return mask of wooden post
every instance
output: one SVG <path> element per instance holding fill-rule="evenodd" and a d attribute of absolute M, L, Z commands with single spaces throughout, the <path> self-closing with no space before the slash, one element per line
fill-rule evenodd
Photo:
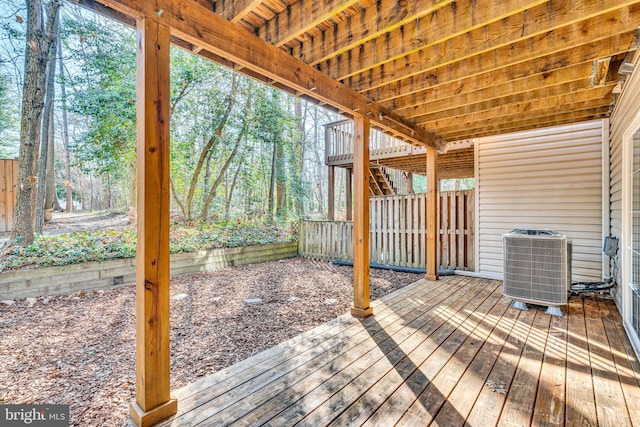
<path fill-rule="evenodd" d="M 170 210 L 169 175 L 169 131 L 170 73 L 169 66 L 170 31 L 168 27 L 149 19 L 143 18 L 137 22 L 137 189 L 138 205 L 136 276 L 136 397 L 130 408 L 131 419 L 139 426 L 150 426 L 177 413 L 177 401 L 170 398 L 170 363 L 169 292 L 170 280 L 169 235 Z"/>
<path fill-rule="evenodd" d="M 327 207 L 328 205 L 328 220 L 335 221 L 335 166 L 330 165 L 328 168 L 328 202 Z"/>
<path fill-rule="evenodd" d="M 438 280 L 437 269 L 437 252 L 438 230 L 438 189 L 437 166 L 437 152 L 435 148 L 431 147 L 427 147 L 426 156 L 427 183 L 426 202 L 426 273 L 425 278 L 428 280 Z"/>
<path fill-rule="evenodd" d="M 346 220 L 350 222 L 353 218 L 353 210 L 352 187 L 352 169 L 346 168 L 345 170 L 346 174 L 345 185 L 345 198 Z"/>
<path fill-rule="evenodd" d="M 369 137 L 370 123 L 368 119 L 356 116 L 354 120 L 354 189 L 353 193 L 354 203 L 354 220 L 353 227 L 354 245 L 353 249 L 354 269 L 354 306 L 351 310 L 352 314 L 361 317 L 365 317 L 373 314 L 370 305 L 369 249 L 369 190 L 368 186 L 369 174 Z"/>

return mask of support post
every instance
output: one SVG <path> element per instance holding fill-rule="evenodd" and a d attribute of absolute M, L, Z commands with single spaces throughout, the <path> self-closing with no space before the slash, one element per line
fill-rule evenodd
<path fill-rule="evenodd" d="M 427 183 L 426 204 L 426 271 L 425 280 L 438 280 L 437 269 L 438 218 L 438 188 L 437 165 L 437 152 L 435 148 L 431 147 L 427 147 L 426 158 Z"/>
<path fill-rule="evenodd" d="M 346 175 L 345 180 L 345 196 L 346 220 L 350 222 L 353 218 L 353 209 L 352 186 L 352 169 L 346 168 L 345 171 Z"/>
<path fill-rule="evenodd" d="M 352 314 L 361 317 L 365 317 L 373 314 L 370 305 L 369 247 L 369 235 L 370 231 L 369 216 L 369 190 L 368 186 L 369 174 L 369 137 L 370 123 L 368 119 L 356 116 L 354 120 L 354 186 L 353 197 L 354 201 L 353 226 L 354 243 L 353 247 L 354 265 L 354 306 L 351 310 Z"/>
<path fill-rule="evenodd" d="M 138 426 L 150 426 L 177 413 L 177 401 L 170 397 L 170 364 L 169 291 L 170 281 L 169 234 L 170 213 L 169 172 L 169 148 L 170 63 L 169 59 L 170 41 L 170 28 L 145 17 L 137 22 L 137 189 L 138 205 L 136 272 L 136 396 L 130 407 L 130 416 Z"/>
<path fill-rule="evenodd" d="M 335 166 L 330 165 L 328 168 L 328 204 L 327 202 L 328 210 L 328 220 L 332 221 L 335 220 Z"/>

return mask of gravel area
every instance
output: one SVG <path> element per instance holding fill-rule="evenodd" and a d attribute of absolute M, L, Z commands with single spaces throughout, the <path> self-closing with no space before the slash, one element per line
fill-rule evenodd
<path fill-rule="evenodd" d="M 135 288 L 133 284 L 118 288 L 0 303 L 0 403 L 51 403 L 70 404 L 71 424 L 78 426 L 120 426 L 126 419 L 135 388 L 135 343 L 134 312 Z M 352 295 L 352 269 L 298 258 L 181 276 L 171 280 L 171 388 L 178 388 L 284 341 L 348 311 Z M 419 279 L 422 275 L 371 269 L 371 299 L 378 298 Z"/>

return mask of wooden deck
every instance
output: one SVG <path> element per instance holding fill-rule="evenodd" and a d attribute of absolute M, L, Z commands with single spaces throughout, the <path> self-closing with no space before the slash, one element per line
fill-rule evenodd
<path fill-rule="evenodd" d="M 288 425 L 315 426 L 421 426 L 562 425 L 594 425 L 618 427 L 640 425 L 640 366 L 623 331 L 620 317 L 612 301 L 604 297 L 572 297 L 561 318 L 546 315 L 543 309 L 518 310 L 508 307 L 509 300 L 501 296 L 501 282 L 452 275 L 437 282 L 419 281 L 374 303 L 374 316 L 364 320 L 343 316 L 246 360 L 174 392 L 179 401 L 179 413 L 163 426 Z"/>

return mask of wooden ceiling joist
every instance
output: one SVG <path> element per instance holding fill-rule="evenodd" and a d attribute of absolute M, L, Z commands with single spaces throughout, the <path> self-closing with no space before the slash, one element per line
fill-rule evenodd
<path fill-rule="evenodd" d="M 341 80 L 402 58 L 411 61 L 412 55 L 432 47 L 442 55 L 446 51 L 439 46 L 448 46 L 451 42 L 457 54 L 461 54 L 460 45 L 471 45 L 481 50 L 484 46 L 491 46 L 500 41 L 507 44 L 518 38 L 530 37 L 531 32 L 530 27 L 544 24 L 535 22 L 542 16 L 549 16 L 544 13 L 546 0 L 506 0 L 502 1 L 482 0 L 465 0 L 451 3 L 424 17 L 410 21 L 401 27 L 388 32 L 343 54 L 348 57 L 349 61 L 325 61 L 320 68 L 334 78 Z M 541 9 L 539 13 L 532 13 Z"/>
<path fill-rule="evenodd" d="M 431 88 L 435 88 L 447 84 L 459 83 L 461 92 L 466 86 L 469 79 L 476 78 L 480 81 L 479 87 L 484 87 L 506 83 L 511 81 L 536 75 L 543 75 L 555 70 L 560 70 L 568 66 L 592 61 L 607 56 L 624 53 L 635 48 L 635 29 L 622 34 L 617 34 L 602 40 L 573 46 L 566 50 L 550 53 L 541 57 L 536 56 L 523 62 L 517 62 L 499 61 L 501 52 L 494 56 L 482 55 L 466 59 L 455 64 L 437 68 L 426 73 L 411 77 L 374 89 L 363 92 L 370 99 L 385 103 L 392 100 L 420 93 Z"/>
<path fill-rule="evenodd" d="M 527 38 L 512 37 L 504 39 L 499 33 L 492 35 L 499 40 L 493 39 L 490 34 L 480 31 L 480 40 L 469 42 L 471 35 L 458 39 L 449 40 L 442 46 L 438 45 L 429 47 L 414 54 L 408 55 L 399 60 L 389 62 L 354 77 L 350 81 L 349 86 L 359 91 L 368 90 L 421 74 L 430 74 L 431 70 L 469 58 L 475 58 L 476 62 L 485 66 L 479 68 L 478 72 L 485 72 L 489 69 L 497 69 L 562 51 L 569 50 L 576 46 L 605 39 L 617 34 L 623 34 L 636 30 L 640 21 L 640 4 L 635 4 L 602 15 Z M 469 70 L 468 75 L 476 74 Z"/>
<path fill-rule="evenodd" d="M 189 0 L 158 0 L 151 2 L 140 0 L 98 0 L 103 4 L 131 16 L 138 18 L 146 16 L 170 27 L 172 35 L 202 48 L 218 56 L 275 81 L 295 91 L 305 94 L 314 99 L 328 104 L 349 115 L 356 114 L 367 117 L 378 127 L 392 135 L 412 144 L 434 146 L 439 139 L 436 135 L 416 126 L 387 108 L 372 102 L 348 87 L 334 80 L 310 66 L 292 57 L 282 50 L 256 37 L 213 12 Z"/>
<path fill-rule="evenodd" d="M 421 107 L 424 112 L 436 112 L 442 110 L 504 97 L 519 93 L 541 90 L 562 84 L 580 80 L 587 80 L 594 69 L 591 61 L 519 79 L 509 80 L 503 83 L 496 84 L 487 79 L 475 77 L 439 86 L 414 94 L 394 100 L 392 104 L 394 109 L 402 114 L 415 112 L 414 107 Z"/>
<path fill-rule="evenodd" d="M 257 31 L 258 36 L 276 46 L 280 47 L 331 18 L 333 16 L 358 3 L 359 0 L 329 0 L 325 1 L 315 0 L 306 1 L 302 0 L 291 5 L 258 28 Z"/>
<path fill-rule="evenodd" d="M 342 54 L 366 42 L 374 39 L 415 20 L 431 14 L 442 8 L 451 4 L 454 0 L 417 0 L 400 2 L 396 0 L 378 0 L 374 8 L 365 8 L 360 12 L 349 17 L 326 31 L 322 31 L 320 35 L 294 48 L 292 55 L 311 65 L 315 65 Z"/>
<path fill-rule="evenodd" d="M 593 109 L 554 114 L 549 116 L 538 116 L 522 120 L 515 120 L 503 122 L 496 125 L 466 129 L 458 127 L 453 131 L 449 133 L 443 131 L 443 136 L 448 139 L 456 139 L 464 135 L 472 134 L 477 138 L 493 135 L 516 132 L 553 126 L 576 123 L 581 121 L 601 119 L 608 117 L 609 107 L 598 107 Z"/>
<path fill-rule="evenodd" d="M 430 113 L 420 107 L 413 108 L 419 115 L 410 115 L 414 121 L 424 126 L 439 126 L 441 120 L 449 120 L 456 121 L 463 120 L 466 115 L 477 115 L 478 120 L 484 120 L 490 110 L 492 118 L 501 111 L 505 114 L 518 113 L 526 106 L 533 108 L 538 105 L 543 108 L 552 104 L 556 106 L 564 104 L 601 99 L 605 102 L 610 102 L 605 97 L 610 94 L 616 82 L 611 82 L 594 89 L 589 78 L 528 92 L 522 92 L 472 104 L 465 104 L 461 106 L 452 105 L 450 109 L 448 104 L 444 104 L 440 110 Z"/>
<path fill-rule="evenodd" d="M 599 88 L 595 91 L 588 90 L 529 101 L 525 100 L 511 104 L 499 105 L 485 111 L 476 111 L 470 110 L 466 114 L 454 115 L 444 114 L 440 117 L 428 116 L 434 120 L 419 122 L 425 126 L 430 126 L 439 131 L 444 128 L 464 126 L 468 127 L 475 123 L 482 125 L 492 121 L 506 120 L 514 116 L 522 117 L 526 115 L 535 115 L 539 112 L 544 113 L 552 109 L 556 108 L 562 111 L 570 111 L 568 107 L 578 105 L 582 107 L 597 106 L 609 107 L 609 95 L 613 89 L 614 83 Z"/>

